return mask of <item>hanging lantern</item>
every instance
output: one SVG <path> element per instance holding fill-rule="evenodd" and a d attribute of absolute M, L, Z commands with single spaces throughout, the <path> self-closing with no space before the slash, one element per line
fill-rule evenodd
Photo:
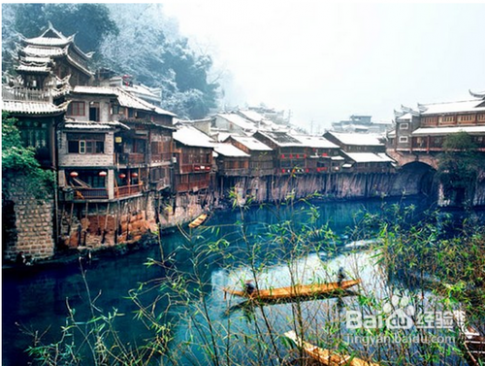
<path fill-rule="evenodd" d="M 74 171 L 70 173 L 70 177 L 78 177 L 78 173 Z"/>
<path fill-rule="evenodd" d="M 99 176 L 102 177 L 106 177 L 107 176 L 107 172 L 105 171 L 101 171 L 100 173 L 99 171 Z"/>
<path fill-rule="evenodd" d="M 122 173 L 120 175 L 119 173 L 119 178 L 123 179 L 126 178 L 126 174 Z"/>
<path fill-rule="evenodd" d="M 138 173 L 135 172 L 131 174 L 131 177 L 135 177 L 134 178 L 138 177 Z"/>

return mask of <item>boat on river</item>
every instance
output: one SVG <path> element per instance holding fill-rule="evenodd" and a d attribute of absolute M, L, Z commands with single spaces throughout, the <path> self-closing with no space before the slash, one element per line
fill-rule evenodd
<path fill-rule="evenodd" d="M 206 220 L 208 216 L 207 214 L 201 214 L 194 220 L 189 224 L 189 228 L 196 228 L 206 221 Z"/>
<path fill-rule="evenodd" d="M 341 365 L 352 366 L 381 366 L 377 363 L 371 362 L 347 355 L 343 355 L 338 353 L 333 352 L 330 350 L 321 348 L 314 345 L 308 342 L 304 341 L 299 337 L 297 335 L 295 331 L 290 331 L 283 334 L 291 340 L 300 348 L 310 357 L 320 363 L 324 365 L 333 366 Z"/>
<path fill-rule="evenodd" d="M 286 287 L 267 289 L 255 289 L 250 293 L 244 290 L 237 290 L 226 288 L 222 288 L 226 295 L 227 294 L 258 300 L 283 300 L 297 298 L 314 297 L 336 291 L 341 290 L 345 290 L 362 282 L 359 278 L 354 280 L 350 280 L 337 282 L 318 284 L 298 285 Z"/>
<path fill-rule="evenodd" d="M 465 354 L 465 358 L 470 366 L 479 366 L 485 363 L 485 337 L 479 333 L 476 329 L 466 324 L 466 316 L 464 311 L 454 311 L 453 314 L 460 333 L 460 340 L 459 344 Z"/>

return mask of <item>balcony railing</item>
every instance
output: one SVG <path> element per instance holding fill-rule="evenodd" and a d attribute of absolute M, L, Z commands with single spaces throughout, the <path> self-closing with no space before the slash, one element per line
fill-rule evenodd
<path fill-rule="evenodd" d="M 106 188 L 76 188 L 74 192 L 74 199 L 80 200 L 89 199 L 108 199 L 108 192 Z"/>
<path fill-rule="evenodd" d="M 26 88 L 24 87 L 10 87 L 6 85 L 2 85 L 2 98 L 5 100 L 11 100 L 34 101 L 43 101 L 47 102 L 51 101 L 51 91 L 48 89 Z"/>
<path fill-rule="evenodd" d="M 142 153 L 120 153 L 122 154 L 117 154 L 117 163 L 120 164 L 130 165 L 137 164 L 145 164 L 146 162 L 146 155 Z"/>
<path fill-rule="evenodd" d="M 172 153 L 168 152 L 168 153 L 154 154 L 153 153 L 151 157 L 151 161 L 152 163 L 167 162 L 171 162 L 172 160 Z"/>
<path fill-rule="evenodd" d="M 139 193 L 143 190 L 141 185 L 128 185 L 126 186 L 120 186 L 116 188 L 115 189 L 115 197 L 122 197 L 134 195 Z"/>

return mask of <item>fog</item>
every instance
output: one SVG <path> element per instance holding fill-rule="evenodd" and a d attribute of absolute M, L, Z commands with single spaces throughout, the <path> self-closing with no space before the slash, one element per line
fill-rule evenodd
<path fill-rule="evenodd" d="M 239 105 L 264 103 L 269 106 L 292 111 L 292 122 L 308 128 L 311 122 L 323 128 L 352 114 L 369 114 L 376 120 L 393 120 L 393 110 L 401 105 L 414 106 L 418 103 L 428 103 L 471 99 L 467 89 L 478 91 L 485 90 L 485 4 L 326 4 L 313 1 L 292 0 L 281 2 L 276 1 L 204 0 L 164 0 L 163 5 L 166 14 L 177 19 L 182 33 L 193 39 L 197 46 L 211 53 L 215 59 L 217 69 L 223 71 L 221 81 L 225 90 L 224 104 Z"/>

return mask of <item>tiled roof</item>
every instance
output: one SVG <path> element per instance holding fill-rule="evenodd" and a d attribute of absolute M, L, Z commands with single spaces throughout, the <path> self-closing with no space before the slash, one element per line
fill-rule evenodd
<path fill-rule="evenodd" d="M 285 132 L 275 132 L 265 131 L 263 132 L 259 131 L 260 134 L 268 138 L 272 141 L 279 146 L 283 147 L 298 146 L 302 146 L 301 142 L 295 138 L 291 136 Z"/>
<path fill-rule="evenodd" d="M 42 115 L 55 115 L 63 113 L 67 107 L 67 103 L 60 106 L 57 106 L 51 103 L 47 102 L 21 101 L 4 100 L 3 103 L 2 110 L 10 113 L 17 114 Z"/>
<path fill-rule="evenodd" d="M 476 99 L 474 100 L 464 101 L 445 103 L 434 104 L 430 104 L 422 105 L 423 109 L 425 109 L 421 114 L 423 115 L 440 114 L 450 113 L 467 112 L 485 111 L 485 106 L 477 107 L 481 104 L 484 103 L 484 99 Z"/>
<path fill-rule="evenodd" d="M 369 162 L 384 163 L 394 162 L 395 161 L 384 153 L 370 153 L 366 152 L 358 153 L 354 153 L 342 152 L 354 161 L 358 163 L 365 163 Z"/>
<path fill-rule="evenodd" d="M 73 90 L 73 93 L 85 94 L 102 95 L 118 95 L 117 90 L 114 88 L 107 87 L 85 86 L 75 86 Z"/>
<path fill-rule="evenodd" d="M 18 71 L 36 72 L 43 73 L 49 73 L 51 70 L 51 68 L 46 66 L 42 66 L 26 65 L 20 65 L 16 67 L 17 72 Z"/>
<path fill-rule="evenodd" d="M 207 135 L 193 127 L 189 126 L 183 126 L 179 129 L 173 133 L 173 139 L 186 146 L 201 147 L 214 148 L 214 141 Z"/>
<path fill-rule="evenodd" d="M 121 128 L 130 130 L 130 128 L 124 124 L 119 122 L 107 122 L 85 121 L 67 121 L 64 125 L 64 129 L 73 129 L 94 130 L 92 129 L 99 130 L 107 130 L 121 127 Z"/>
<path fill-rule="evenodd" d="M 252 121 L 257 122 L 261 121 L 265 118 L 262 115 L 257 112 L 250 110 L 239 110 L 238 112 L 244 116 L 246 118 Z"/>
<path fill-rule="evenodd" d="M 173 113 L 153 105 L 131 94 L 123 89 L 118 87 L 114 88 L 110 87 L 82 86 L 76 86 L 72 92 L 82 94 L 107 95 L 116 95 L 119 103 L 122 107 L 131 108 L 142 110 L 151 111 L 163 115 L 176 116 Z"/>
<path fill-rule="evenodd" d="M 329 141 L 323 137 L 319 136 L 299 135 L 292 135 L 292 136 L 300 141 L 305 147 L 318 148 L 339 148 L 339 146 Z"/>
<path fill-rule="evenodd" d="M 397 118 L 397 120 L 412 120 L 413 115 L 411 113 L 407 113 Z"/>
<path fill-rule="evenodd" d="M 94 73 L 89 70 L 86 66 L 80 63 L 73 58 L 68 54 L 67 53 L 67 58 L 68 62 L 74 66 L 75 66 L 83 72 L 88 75 L 94 75 Z"/>
<path fill-rule="evenodd" d="M 228 157 L 250 157 L 250 155 L 246 153 L 234 146 L 228 143 L 217 143 L 219 144 L 215 144 L 214 149 L 219 155 L 222 155 Z"/>
<path fill-rule="evenodd" d="M 441 135 L 446 135 L 455 133 L 460 132 L 465 132 L 471 134 L 481 134 L 485 133 L 485 126 L 456 126 L 454 127 L 447 127 L 425 128 L 419 128 L 412 133 L 413 136 Z"/>
<path fill-rule="evenodd" d="M 48 63 L 52 62 L 52 59 L 48 57 L 42 57 L 28 56 L 24 56 L 26 57 L 22 57 L 22 61 L 28 62 L 43 63 Z"/>
<path fill-rule="evenodd" d="M 23 39 L 24 42 L 30 44 L 34 45 L 49 46 L 64 46 L 68 44 L 72 41 L 72 38 L 70 37 L 59 38 L 45 37 L 40 36 L 40 37 L 31 38 L 27 38 Z"/>
<path fill-rule="evenodd" d="M 260 141 L 253 137 L 231 135 L 231 138 L 245 146 L 250 150 L 255 151 L 272 151 L 272 149 L 271 148 Z"/>
<path fill-rule="evenodd" d="M 30 45 L 28 45 L 22 49 L 22 52 L 29 56 L 40 57 L 56 57 L 64 55 L 68 54 L 67 53 L 67 46 L 66 48 L 54 47 L 41 47 Z"/>
<path fill-rule="evenodd" d="M 216 116 L 225 119 L 231 123 L 232 123 L 245 130 L 255 130 L 256 126 L 244 118 L 236 114 L 231 113 L 229 114 L 219 114 Z"/>
<path fill-rule="evenodd" d="M 336 133 L 338 132 L 327 132 L 332 135 L 341 142 L 346 145 L 373 146 L 385 146 L 379 139 L 379 135 L 372 134 L 356 133 Z"/>

